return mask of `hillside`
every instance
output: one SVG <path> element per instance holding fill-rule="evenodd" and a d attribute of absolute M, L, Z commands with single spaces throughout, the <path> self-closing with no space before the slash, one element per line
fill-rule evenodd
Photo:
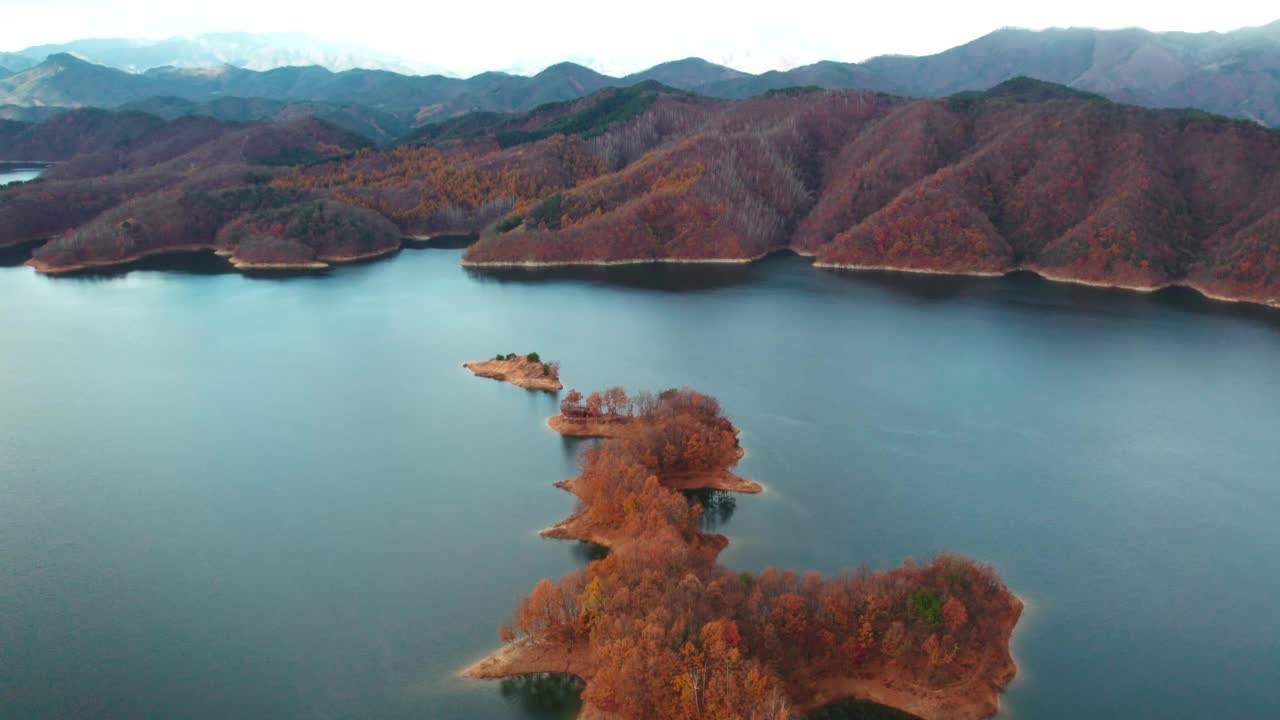
<path fill-rule="evenodd" d="M 138 112 L 111 112 L 95 109 L 85 109 L 61 113 L 40 124 L 8 122 L 0 126 L 0 160 L 60 161 L 91 154 L 135 140 L 157 129 L 163 123 L 158 117 Z"/>
<path fill-rule="evenodd" d="M 940 54 L 923 58 L 876 58 L 864 65 L 893 83 L 899 92 L 920 96 L 936 96 L 986 88 L 1019 74 L 1058 83 L 1121 101 L 1153 107 L 1193 107 L 1224 115 L 1249 118 L 1271 125 L 1280 124 L 1280 21 L 1264 28 L 1251 28 L 1228 33 L 1155 33 L 1138 29 L 1103 31 L 1088 29 L 1056 29 L 1037 32 L 1007 28 Z"/>
<path fill-rule="evenodd" d="M 672 87 L 689 90 L 706 86 L 714 83 L 729 81 L 750 76 L 748 74 L 725 66 L 712 63 L 700 58 L 693 57 L 664 63 L 643 71 L 629 75 L 622 79 L 622 83 L 628 85 L 646 81 L 653 81 Z"/>
<path fill-rule="evenodd" d="M 153 116 L 92 110 L 68 113 L 40 126 L 20 128 L 18 147 L 66 148 L 59 143 L 68 136 L 79 139 L 81 151 L 33 182 L 0 190 L 0 247 L 40 242 L 30 263 L 44 272 L 57 273 L 118 264 L 154 254 L 199 249 L 218 250 L 244 269 L 280 266 L 314 268 L 398 250 L 400 234 L 393 224 L 375 213 L 304 193 L 273 188 L 265 184 L 285 171 L 284 166 L 352 152 L 368 146 L 368 141 L 328 124 L 310 119 L 284 123 L 248 125 L 221 122 L 210 118 L 184 118 L 168 124 Z M 102 133 L 68 132 L 68 128 L 100 128 Z"/>
<path fill-rule="evenodd" d="M 199 132 L 196 119 L 170 124 L 123 150 L 81 156 L 50 173 L 45 188 L 11 190 L 0 212 L 19 206 L 63 214 L 66 198 L 47 191 L 74 173 L 114 192 L 94 194 L 92 214 L 64 218 L 61 228 L 78 226 L 112 205 L 111 197 L 138 197 L 140 178 L 156 178 L 160 168 L 196 161 L 217 168 L 225 151 L 240 169 L 256 164 L 275 191 L 372 210 L 409 236 L 481 233 L 464 258 L 472 266 L 678 261 L 742 262 L 784 249 L 814 256 L 818 267 L 991 274 L 1026 268 L 1054 278 L 1148 289 L 1183 283 L 1217 296 L 1280 304 L 1280 132 L 1190 111 L 1156 111 L 1122 105 L 1063 86 L 1018 77 L 985 92 L 918 101 L 876 93 L 792 89 L 741 101 L 716 101 L 650 83 L 511 115 L 480 113 L 439 125 L 392 149 L 323 157 L 360 144 L 350 139 L 252 157 L 231 153 L 228 139 L 190 148 L 162 138 Z M 75 231 L 36 253 L 50 270 L 86 242 L 103 263 L 118 253 L 96 233 Z M 236 129 L 266 137 L 277 125 Z M 130 218 L 151 225 L 144 202 Z M 158 179 L 147 192 L 168 191 Z"/>
<path fill-rule="evenodd" d="M 400 138 L 411 130 L 411 125 L 405 118 L 352 103 L 338 103 L 307 101 L 290 102 L 263 98 L 224 97 L 205 102 L 197 102 L 177 97 L 153 97 L 124 103 L 117 109 L 141 111 L 168 120 L 191 116 L 209 117 L 229 122 L 285 122 L 312 117 L 361 135 L 381 144 Z"/>
<path fill-rule="evenodd" d="M 624 169 L 554 196 L 488 231 L 466 254 L 470 265 L 674 260 L 744 260 L 785 248 L 815 256 L 819 266 L 992 273 L 1028 268 L 1056 278 L 1148 288 L 1183 282 L 1217 295 L 1275 302 L 1280 299 L 1280 236 L 1280 133 L 1193 113 L 1145 110 L 1116 104 L 1063 87 L 1019 79 L 986 92 L 937 101 L 916 101 L 850 92 L 781 93 L 705 110 L 706 119 Z"/>

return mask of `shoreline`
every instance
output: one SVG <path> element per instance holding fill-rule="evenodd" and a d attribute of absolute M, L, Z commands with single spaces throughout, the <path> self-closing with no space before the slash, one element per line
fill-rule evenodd
<path fill-rule="evenodd" d="M 34 258 L 27 260 L 24 264 L 39 273 L 51 276 L 68 275 L 87 271 L 126 267 L 148 258 L 170 255 L 184 255 L 209 252 L 228 261 L 232 269 L 243 272 L 263 271 L 284 272 L 309 272 L 329 269 L 334 265 L 350 264 L 385 257 L 401 250 L 400 246 L 377 250 L 362 254 L 335 256 L 322 256 L 310 261 L 284 262 L 259 262 L 247 261 L 237 258 L 232 250 L 209 244 L 193 244 L 149 249 L 117 259 L 87 261 L 65 266 L 54 266 Z M 21 246 L 22 242 L 0 248 Z M 27 242 L 48 242 L 36 240 Z"/>
<path fill-rule="evenodd" d="M 463 362 L 462 366 L 478 377 L 505 382 L 526 390 L 557 393 L 564 387 L 557 376 L 535 373 L 535 367 L 545 371 L 548 366 L 540 362 L 530 361 L 527 356 L 520 356 L 513 360 L 499 359 Z"/>
<path fill-rule="evenodd" d="M 120 259 L 87 261 L 65 266 L 54 266 L 34 258 L 27 260 L 24 265 L 31 267 L 39 273 L 51 276 L 67 275 L 85 271 L 105 269 L 132 264 L 147 258 L 171 254 L 183 255 L 204 252 L 213 252 L 217 250 L 216 246 L 203 244 L 190 245 L 151 249 L 139 252 Z"/>
<path fill-rule="evenodd" d="M 909 275 L 925 275 L 982 278 L 1000 278 L 1021 272 L 1031 273 L 1048 282 L 1077 285 L 1101 289 L 1119 290 L 1147 294 L 1173 289 L 1191 290 L 1209 300 L 1227 303 L 1254 305 L 1259 307 L 1280 309 L 1280 298 L 1274 301 L 1219 295 L 1205 289 L 1198 284 L 1187 282 L 1174 282 L 1152 285 L 1135 285 L 1075 278 L 1032 266 L 1018 266 L 1002 271 L 991 271 L 937 270 L 892 266 L 853 265 L 833 263 L 816 262 L 811 265 L 817 269 L 852 272 L 882 272 Z"/>
<path fill-rule="evenodd" d="M 815 682 L 809 691 L 813 698 L 796 706 L 801 716 L 830 705 L 850 700 L 867 701 L 906 712 L 924 720 L 980 720 L 998 715 L 1003 694 L 1020 672 L 1011 650 L 1012 636 L 1023 614 L 1025 603 L 1016 593 L 1010 592 L 1011 603 L 1000 629 L 1003 640 L 998 651 L 985 655 L 968 677 L 956 683 L 935 688 L 931 688 L 907 681 L 900 681 L 892 677 L 864 677 L 828 678 Z M 997 670 L 989 675 L 983 671 L 988 669 Z M 963 702 L 957 706 L 957 698 Z"/>
<path fill-rule="evenodd" d="M 466 678 L 484 680 L 494 680 L 514 676 L 545 673 L 567 674 L 575 676 L 585 681 L 593 674 L 586 663 L 588 651 L 573 646 L 563 647 L 539 646 L 526 638 L 509 644 L 460 670 L 458 676 Z"/>
<path fill-rule="evenodd" d="M 545 424 L 552 430 L 565 437 L 586 439 L 595 438 L 607 439 L 616 437 L 627 427 L 631 425 L 634 418 L 625 416 L 603 421 L 593 418 L 586 421 L 578 421 L 566 419 L 563 415 L 553 415 L 546 419 Z"/>
<path fill-rule="evenodd" d="M 958 270 L 954 271 L 884 265 L 860 265 L 833 263 L 819 261 L 812 263 L 812 267 L 819 269 L 858 272 L 886 272 L 903 274 L 990 278 L 1002 277 L 1013 271 Z"/>
<path fill-rule="evenodd" d="M 550 261 L 474 261 L 463 259 L 461 263 L 463 267 L 477 269 L 527 269 L 532 270 L 550 268 L 579 267 L 606 267 L 660 264 L 717 265 L 746 265 L 762 260 L 774 254 L 792 252 L 789 248 L 780 248 L 744 258 L 633 258 L 614 260 L 572 260 Z"/>
<path fill-rule="evenodd" d="M 1047 281 L 1072 284 L 1104 289 L 1113 289 L 1147 293 L 1170 289 L 1185 289 L 1194 291 L 1209 300 L 1280 309 L 1280 296 L 1275 300 L 1268 300 L 1220 295 L 1205 289 L 1200 284 L 1189 282 L 1173 282 L 1151 285 L 1135 285 L 1075 278 L 1032 266 L 1018 266 L 1003 270 L 940 270 L 890 265 L 847 264 L 817 261 L 810 264 L 812 268 L 825 270 L 855 272 L 883 272 L 900 274 L 984 278 L 1001 278 L 1017 272 L 1030 272 Z M 616 260 L 512 261 L 461 261 L 462 267 L 481 270 L 487 269 L 530 270 L 582 267 L 612 267 L 671 264 L 700 265 L 745 265 L 760 261 L 774 255 L 788 253 L 805 258 L 815 258 L 817 253 L 786 247 L 743 258 L 632 258 Z"/>
<path fill-rule="evenodd" d="M 1170 289 L 1188 289 L 1211 301 L 1280 309 L 1280 294 L 1274 300 L 1217 294 L 1194 282 L 1171 282 L 1159 284 L 1139 285 L 1076 278 L 1033 266 L 1018 266 L 999 271 L 977 270 L 940 270 L 890 265 L 845 264 L 817 261 L 809 264 L 816 269 L 841 272 L 882 272 L 908 275 L 986 278 L 1000 278 L 1019 272 L 1028 272 L 1050 282 L 1143 293 L 1152 293 Z M 257 263 L 239 262 L 227 251 L 211 245 L 190 245 L 151 249 L 120 258 L 88 261 L 66 266 L 53 266 L 33 258 L 24 263 L 42 274 L 53 276 L 66 275 L 84 271 L 126 266 L 147 258 L 168 254 L 185 254 L 212 250 L 221 257 L 231 258 L 233 269 L 243 271 L 266 270 L 307 272 L 386 257 L 405 249 L 417 249 L 405 243 L 429 243 L 432 238 L 453 236 L 405 236 L 397 246 L 357 255 L 320 257 L 316 260 L 303 263 Z M 707 265 L 738 266 L 751 264 L 779 254 L 791 254 L 805 258 L 814 258 L 816 253 L 786 247 L 743 258 L 635 258 L 615 260 L 515 261 L 461 261 L 461 267 L 478 270 L 528 270 L 585 267 L 616 267 L 650 265 Z M 0 251 L 28 245 L 37 248 L 53 238 L 38 238 L 13 241 L 0 241 Z"/>

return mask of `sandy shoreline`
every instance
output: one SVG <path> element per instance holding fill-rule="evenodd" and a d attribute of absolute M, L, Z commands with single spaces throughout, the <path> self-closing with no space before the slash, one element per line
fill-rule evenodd
<path fill-rule="evenodd" d="M 56 266 L 50 265 L 34 258 L 28 260 L 25 264 L 35 269 L 39 273 L 53 276 L 69 274 L 90 270 L 111 268 L 134 263 L 147 258 L 170 254 L 186 254 L 215 251 L 214 245 L 200 244 L 189 245 L 154 249 L 143 251 L 118 259 L 87 261 L 66 266 Z"/>
<path fill-rule="evenodd" d="M 1280 309 L 1280 298 L 1273 301 L 1223 296 L 1208 291 L 1198 284 L 1173 282 L 1153 285 L 1138 285 L 1082 279 L 1054 273 L 1045 269 L 1031 266 L 1018 266 L 1005 271 L 948 271 L 881 265 L 851 265 L 834 263 L 814 262 L 813 267 L 828 270 L 859 272 L 885 272 L 912 275 L 930 275 L 960 277 L 997 278 L 1020 272 L 1028 272 L 1050 282 L 1078 285 L 1102 289 L 1112 289 L 1143 293 L 1151 293 L 1169 289 L 1185 289 L 1194 291 L 1207 299 L 1222 302 L 1249 304 Z"/>
<path fill-rule="evenodd" d="M 88 261 L 65 266 L 54 266 L 34 258 L 24 263 L 40 273 L 52 276 L 71 274 L 84 271 L 127 266 L 147 258 L 168 255 L 181 255 L 205 252 L 211 252 L 219 257 L 226 258 L 234 269 L 242 271 L 311 271 L 327 269 L 336 264 L 346 264 L 379 258 L 399 252 L 400 247 L 385 248 L 362 254 L 335 256 L 322 256 L 315 260 L 296 262 L 254 262 L 241 259 L 234 255 L 234 251 L 209 244 L 192 244 L 150 249 L 120 258 Z"/>
<path fill-rule="evenodd" d="M 1212 301 L 1280 308 L 1280 295 L 1270 300 L 1217 294 L 1196 283 L 1186 282 L 1140 285 L 1075 278 L 1038 267 L 1020 266 L 1000 271 L 971 270 L 939 270 L 899 266 L 832 263 L 818 261 L 811 264 L 814 268 L 833 271 L 898 273 L 902 274 L 986 278 L 998 278 L 1017 272 L 1030 272 L 1048 281 L 1100 288 L 1146 293 L 1175 288 L 1189 289 Z M 172 253 L 181 254 L 211 250 L 222 257 L 228 257 L 236 270 L 311 271 L 326 269 L 330 266 L 376 259 L 395 254 L 406 247 L 403 242 L 428 243 L 437 238 L 455 236 L 450 234 L 405 236 L 397 246 L 351 256 L 323 256 L 309 262 L 259 263 L 237 260 L 229 251 L 208 245 L 192 245 L 153 249 L 116 259 L 89 261 L 68 266 L 53 266 L 31 258 L 26 264 L 41 273 L 54 276 L 127 265 L 146 258 Z M 485 269 L 531 270 L 582 267 L 612 267 L 667 264 L 674 265 L 716 265 L 733 266 L 751 264 L 777 254 L 788 253 L 807 258 L 816 257 L 815 253 L 788 247 L 775 249 L 746 258 L 634 258 L 613 260 L 522 261 L 461 261 L 462 268 Z M 49 238 L 32 240 L 0 241 L 0 250 L 48 242 Z"/>
<path fill-rule="evenodd" d="M 916 275 L 930 275 L 991 278 L 1005 276 L 1008 272 L 975 270 L 971 271 L 951 271 L 884 265 L 859 265 L 819 262 L 813 262 L 813 267 L 827 270 L 887 272 Z"/>
<path fill-rule="evenodd" d="M 568 419 L 561 415 L 555 415 L 547 418 L 546 425 L 564 437 L 583 438 L 600 438 L 604 439 L 616 437 L 626 428 L 632 424 L 634 418 L 625 416 L 612 419 L 584 419 L 580 420 Z"/>
<path fill-rule="evenodd" d="M 398 245 L 393 247 L 380 249 L 364 253 L 350 255 L 318 256 L 315 260 L 296 262 L 260 262 L 246 261 L 235 256 L 233 251 L 220 250 L 216 252 L 219 256 L 226 257 L 237 270 L 290 271 L 304 271 L 329 269 L 332 265 L 349 264 L 384 257 L 397 252 L 402 248 Z"/>
<path fill-rule="evenodd" d="M 576 260 L 554 261 L 476 261 L 462 260 L 462 267 L 482 269 L 486 268 L 497 269 L 531 269 L 573 267 L 603 267 L 660 264 L 717 265 L 741 265 L 753 263 L 780 252 L 789 252 L 789 249 L 781 248 L 745 258 L 635 258 L 615 260 Z"/>
<path fill-rule="evenodd" d="M 1074 284 L 1105 289 L 1115 289 L 1146 293 L 1175 288 L 1184 288 L 1194 291 L 1211 300 L 1225 302 L 1259 305 L 1265 307 L 1280 308 L 1280 296 L 1275 300 L 1266 300 L 1226 296 L 1213 293 L 1194 283 L 1171 283 L 1151 285 L 1132 285 L 1075 278 L 1032 266 L 1021 266 L 999 271 L 977 270 L 940 270 L 889 265 L 846 264 L 817 261 L 811 267 L 826 270 L 862 272 L 887 272 L 914 275 L 928 275 L 985 278 L 999 278 L 1018 272 L 1031 272 L 1048 281 Z M 743 258 L 637 258 L 614 260 L 520 261 L 462 261 L 464 267 L 476 269 L 524 269 L 529 270 L 576 267 L 606 267 L 657 264 L 720 265 L 742 265 L 757 262 L 775 254 L 789 253 L 808 258 L 816 257 L 816 253 L 788 248 L 780 248 L 757 255 Z"/>
<path fill-rule="evenodd" d="M 527 638 L 510 644 L 470 665 L 459 673 L 462 677 L 486 680 L 500 679 L 513 676 L 546 673 L 571 674 L 585 680 L 591 675 L 587 649 L 570 646 L 558 645 L 538 645 Z"/>

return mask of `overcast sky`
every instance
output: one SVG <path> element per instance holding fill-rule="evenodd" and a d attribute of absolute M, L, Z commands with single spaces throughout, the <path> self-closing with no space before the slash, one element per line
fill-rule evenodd
<path fill-rule="evenodd" d="M 1014 0 L 980 2 L 809 0 L 710 2 L 699 0 L 644 0 L 640 2 L 495 0 L 452 2 L 376 0 L 325 2 L 321 0 L 217 0 L 208 3 L 167 0 L 0 0 L 0 49 L 13 50 L 32 45 L 89 37 L 159 38 L 213 31 L 300 31 L 326 40 L 356 43 L 464 74 L 493 69 L 535 71 L 560 60 L 574 60 L 605 72 L 626 73 L 670 59 L 698 56 L 754 72 L 775 68 L 784 69 L 822 59 L 854 61 L 885 53 L 928 54 L 960 44 L 1003 26 L 1035 28 L 1077 26 L 1112 28 L 1139 26 L 1154 30 L 1223 31 L 1280 20 L 1280 7 L 1260 0 L 1218 0 L 1206 3 L 1081 0 L 1054 3 Z"/>

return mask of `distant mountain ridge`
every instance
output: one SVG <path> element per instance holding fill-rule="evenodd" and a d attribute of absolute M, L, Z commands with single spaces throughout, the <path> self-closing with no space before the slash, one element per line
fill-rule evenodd
<path fill-rule="evenodd" d="M 136 73 L 160 67 L 203 68 L 225 65 L 261 71 L 290 66 L 319 66 L 335 72 L 357 68 L 385 70 L 406 74 L 441 74 L 443 69 L 406 60 L 393 54 L 348 44 L 326 42 L 301 33 L 268 33 L 222 32 L 154 40 L 119 38 L 80 39 L 65 43 L 38 45 L 11 53 L 0 53 L 0 65 L 18 71 L 34 67 L 51 55 L 69 54 L 92 63 Z"/>
<path fill-rule="evenodd" d="M 409 75 L 376 69 L 354 69 L 337 72 L 317 65 L 280 67 L 260 72 L 227 65 L 206 68 L 162 67 L 135 74 L 91 63 L 69 53 L 53 54 L 42 62 L 5 77 L 0 72 L 0 105 L 115 107 L 156 97 L 179 98 L 197 104 L 232 97 L 366 106 L 376 112 L 390 114 L 409 127 L 477 111 L 520 112 L 545 103 L 576 99 L 610 86 L 629 86 L 648 80 L 715 98 L 740 99 L 787 87 L 814 86 L 829 89 L 860 89 L 914 97 L 948 96 L 959 92 L 984 90 L 1012 78 L 1024 76 L 1055 83 L 1122 102 L 1150 107 L 1188 107 L 1280 127 L 1280 23 L 1225 33 L 1157 33 L 1141 30 L 1054 29 L 1041 31 L 1003 29 L 941 53 L 925 57 L 883 56 L 860 63 L 825 61 L 789 70 L 753 75 L 695 58 L 672 61 L 622 78 L 610 77 L 578 64 L 560 62 L 531 77 L 491 71 L 466 79 L 432 75 Z M 0 66 L 11 67 L 12 55 L 0 54 Z"/>

